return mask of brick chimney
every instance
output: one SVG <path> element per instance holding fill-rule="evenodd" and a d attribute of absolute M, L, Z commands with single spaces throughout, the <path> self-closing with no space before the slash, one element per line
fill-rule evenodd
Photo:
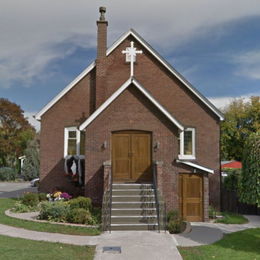
<path fill-rule="evenodd" d="M 97 22 L 97 48 L 96 69 L 96 91 L 95 107 L 96 109 L 105 101 L 106 97 L 106 61 L 107 39 L 107 29 L 108 23 L 105 19 L 105 15 L 106 9 L 105 7 L 100 7 L 99 10 L 100 14 L 100 18 Z"/>

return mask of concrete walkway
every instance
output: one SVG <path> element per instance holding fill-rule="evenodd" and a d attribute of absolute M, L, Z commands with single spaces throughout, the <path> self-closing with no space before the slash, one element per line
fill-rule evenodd
<path fill-rule="evenodd" d="M 191 223 L 192 229 L 191 233 L 183 234 L 179 234 L 173 235 L 176 240 L 176 245 L 183 246 L 187 247 L 192 246 L 197 246 L 211 244 L 221 239 L 224 234 L 235 232 L 243 230 L 250 228 L 255 228 L 260 227 L 260 216 L 248 215 L 243 215 L 250 221 L 246 224 L 227 224 L 215 223 L 199 222 L 195 222 Z"/>
<path fill-rule="evenodd" d="M 32 187 L 30 186 L 30 182 L 0 182 L 0 198 L 18 198 L 22 196 L 26 192 L 37 192 L 37 187 Z"/>
<path fill-rule="evenodd" d="M 77 245 L 96 245 L 96 251 L 95 260 L 99 260 L 122 259 L 126 260 L 131 259 L 168 260 L 168 259 L 181 260 L 182 258 L 176 246 L 196 246 L 210 244 L 222 238 L 224 233 L 229 233 L 251 228 L 260 227 L 260 216 L 246 216 L 249 220 L 249 224 L 237 225 L 217 224 L 200 222 L 192 223 L 192 232 L 185 234 L 172 235 L 163 232 L 161 233 L 149 231 L 115 231 L 111 233 L 104 233 L 99 236 L 79 236 L 54 233 L 32 231 L 0 224 L 0 235 L 3 235 L 41 241 L 56 242 Z M 104 252 L 104 247 L 118 247 L 121 249 L 121 253 L 117 252 Z"/>
<path fill-rule="evenodd" d="M 69 235 L 54 233 L 32 231 L 0 224 L 0 235 L 4 235 L 12 237 L 16 237 L 40 241 L 57 242 L 76 245 L 96 245 L 96 251 L 95 260 L 124 259 L 126 260 L 131 259 L 167 260 L 173 259 L 177 260 L 181 260 L 182 258 L 176 247 L 173 237 L 167 233 L 160 233 L 149 231 L 116 231 L 111 233 L 105 233 L 99 236 L 81 236 Z M 112 246 L 121 247 L 121 253 L 115 253 L 103 252 L 103 247 L 114 247 Z"/>

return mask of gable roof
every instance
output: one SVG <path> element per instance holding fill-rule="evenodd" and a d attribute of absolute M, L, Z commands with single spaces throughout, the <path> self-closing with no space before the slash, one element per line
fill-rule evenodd
<path fill-rule="evenodd" d="M 106 56 L 110 55 L 125 39 L 131 35 L 139 42 L 140 42 L 145 49 L 150 53 L 165 67 L 176 77 L 197 97 L 213 112 L 218 116 L 220 120 L 224 120 L 224 117 L 222 113 L 205 97 L 196 89 L 179 73 L 156 51 L 140 36 L 137 32 L 132 29 L 122 35 L 111 47 L 106 50 Z M 76 78 L 68 85 L 55 97 L 45 106 L 44 106 L 42 110 L 37 113 L 35 117 L 38 120 L 40 120 L 42 115 L 56 103 L 62 97 L 82 79 L 96 66 L 95 62 L 93 62 Z"/>
<path fill-rule="evenodd" d="M 214 170 L 211 169 L 197 164 L 193 163 L 189 161 L 176 160 L 177 163 L 181 163 L 187 165 L 196 169 L 198 169 L 204 171 L 208 173 L 214 174 Z"/>
<path fill-rule="evenodd" d="M 180 122 L 175 119 L 155 98 L 134 78 L 130 77 L 127 81 L 110 96 L 98 109 L 79 126 L 79 130 L 81 131 L 85 129 L 92 122 L 113 102 L 118 96 L 132 84 L 144 94 L 161 112 L 175 125 L 182 131 L 184 128 L 180 123 Z"/>

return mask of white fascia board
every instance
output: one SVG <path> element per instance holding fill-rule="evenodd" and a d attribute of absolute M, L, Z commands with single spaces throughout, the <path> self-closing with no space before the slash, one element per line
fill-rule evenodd
<path fill-rule="evenodd" d="M 79 75 L 68 85 L 56 96 L 46 105 L 42 108 L 42 110 L 38 112 L 35 116 L 36 120 L 41 120 L 41 116 L 48 110 L 62 97 L 68 92 L 81 80 L 95 67 L 95 62 L 93 62 Z"/>
<path fill-rule="evenodd" d="M 194 168 L 196 168 L 212 174 L 214 174 L 214 170 L 213 170 L 209 168 L 204 167 L 200 165 L 187 161 L 184 161 L 176 160 L 177 163 L 180 163 L 185 164 Z"/>
<path fill-rule="evenodd" d="M 174 124 L 183 132 L 184 128 L 167 110 L 161 106 L 159 102 L 154 99 L 145 89 L 143 86 L 134 79 L 130 78 L 116 91 L 98 108 L 84 123 L 80 125 L 79 130 L 81 131 L 83 130 L 100 114 L 121 94 L 131 83 L 139 89 L 156 107 Z"/>
<path fill-rule="evenodd" d="M 81 131 L 85 129 L 96 117 L 100 114 L 116 99 L 131 83 L 131 78 L 130 78 L 116 91 L 96 110 L 90 117 L 88 117 L 86 121 L 80 125 L 79 130 Z"/>
<path fill-rule="evenodd" d="M 184 130 L 184 128 L 169 112 L 156 100 L 153 97 L 141 84 L 134 79 L 132 81 L 139 90 L 155 105 L 169 120 L 173 123 L 182 131 Z"/>
<path fill-rule="evenodd" d="M 137 33 L 132 29 L 130 29 L 130 30 L 122 35 L 107 51 L 106 55 L 108 56 L 113 50 L 117 48 L 119 44 L 120 44 L 130 35 L 131 35 L 139 41 L 146 49 L 164 65 L 167 69 L 185 85 L 192 93 L 196 96 L 209 108 L 219 117 L 222 122 L 224 120 L 224 116 L 213 104 L 196 89 L 180 74 L 163 58 Z"/>

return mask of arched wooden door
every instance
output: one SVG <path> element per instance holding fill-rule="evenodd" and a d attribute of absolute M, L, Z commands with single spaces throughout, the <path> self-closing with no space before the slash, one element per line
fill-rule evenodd
<path fill-rule="evenodd" d="M 152 164 L 151 137 L 151 133 L 140 131 L 121 131 L 113 133 L 112 138 L 112 161 L 113 181 L 118 182 L 152 182 Z"/>

